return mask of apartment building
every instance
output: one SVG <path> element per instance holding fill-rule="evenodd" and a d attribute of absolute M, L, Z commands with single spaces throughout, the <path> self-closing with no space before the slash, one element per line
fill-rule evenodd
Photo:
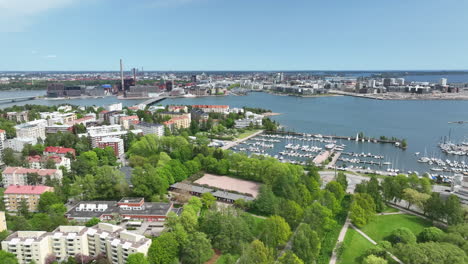
<path fill-rule="evenodd" d="M 41 112 L 40 115 L 42 119 L 46 119 L 49 126 L 57 124 L 64 124 L 70 122 L 72 122 L 77 119 L 77 117 L 75 113 L 70 113 L 50 112 Z"/>
<path fill-rule="evenodd" d="M 143 135 L 154 134 L 158 136 L 164 136 L 164 126 L 160 124 L 152 123 L 141 122 L 135 125 L 134 125 L 136 129 L 141 129 L 143 134 Z"/>
<path fill-rule="evenodd" d="M 72 125 L 72 126 L 76 124 L 81 124 L 85 125 L 89 123 L 94 122 L 96 121 L 96 117 L 92 115 L 88 115 L 83 117 L 72 121 L 66 122 L 67 125 Z"/>
<path fill-rule="evenodd" d="M 3 231 L 7 230 L 7 225 L 6 220 L 5 213 L 4 211 L 0 211 L 0 232 L 4 232 Z"/>
<path fill-rule="evenodd" d="M 5 130 L 0 129 L 0 165 L 4 165 L 3 158 L 3 152 L 5 148 L 6 132 Z"/>
<path fill-rule="evenodd" d="M 17 138 L 31 138 L 35 139 L 40 138 L 45 139 L 46 137 L 45 132 L 45 128 L 47 125 L 47 120 L 43 119 L 38 119 L 40 120 L 36 120 L 20 124 L 15 126 Z"/>
<path fill-rule="evenodd" d="M 115 156 L 119 158 L 120 157 L 124 155 L 124 143 L 123 139 L 114 137 L 104 137 L 106 138 L 102 138 L 98 143 L 97 141 L 97 147 L 100 148 L 111 147 L 114 151 Z"/>
<path fill-rule="evenodd" d="M 90 134 L 101 134 L 108 133 L 117 132 L 122 130 L 120 125 L 117 124 L 113 125 L 95 126 L 87 128 L 87 132 Z"/>
<path fill-rule="evenodd" d="M 28 122 L 29 120 L 28 115 L 28 111 L 23 111 L 21 112 L 9 112 L 6 114 L 6 118 L 11 121 L 18 122 L 16 123 Z"/>
<path fill-rule="evenodd" d="M 4 200 L 7 211 L 17 211 L 22 201 L 25 200 L 28 206 L 30 212 L 36 212 L 41 195 L 46 192 L 53 192 L 54 188 L 53 187 L 38 185 L 39 186 L 23 185 L 10 185 L 4 192 Z"/>
<path fill-rule="evenodd" d="M 210 112 L 217 113 L 223 113 L 229 110 L 229 106 L 227 105 L 193 105 L 192 108 L 195 109 L 201 109 L 203 112 L 208 113 L 212 113 Z"/>
<path fill-rule="evenodd" d="M 17 138 L 19 137 L 16 138 L 8 139 L 4 141 L 4 148 L 10 148 L 17 152 L 21 152 L 23 150 L 24 146 L 28 144 L 33 145 L 37 144 L 37 139 L 35 138 Z"/>
<path fill-rule="evenodd" d="M 123 129 L 127 130 L 130 129 L 131 126 L 139 123 L 139 119 L 137 115 L 134 115 L 130 116 L 126 116 L 120 117 L 120 118 L 119 122 Z"/>
<path fill-rule="evenodd" d="M 168 111 L 173 112 L 183 112 L 187 113 L 188 111 L 188 110 L 187 106 L 170 105 L 169 107 L 168 105 Z"/>
<path fill-rule="evenodd" d="M 6 167 L 2 174 L 2 182 L 5 187 L 12 185 L 28 185 L 28 174 L 35 173 L 39 174 L 39 182 L 44 184 L 47 177 L 50 177 L 50 179 L 55 179 L 61 181 L 63 176 L 62 171 L 55 169 L 35 169 L 19 167 Z"/>
<path fill-rule="evenodd" d="M 15 254 L 20 264 L 25 264 L 34 261 L 38 264 L 45 264 L 47 256 L 54 256 L 57 261 L 62 261 L 70 257 L 78 254 L 88 256 L 96 256 L 103 254 L 107 257 L 109 262 L 113 264 L 125 264 L 129 255 L 135 253 L 142 253 L 146 256 L 152 240 L 143 236 L 129 232 L 118 226 L 105 223 L 99 223 L 98 225 L 88 228 L 84 226 L 60 226 L 52 232 L 34 231 L 19 231 L 14 233 L 5 239 L 1 244 L 3 250 Z"/>
<path fill-rule="evenodd" d="M 44 168 L 45 170 L 45 164 L 46 164 L 48 160 L 53 160 L 55 164 L 56 169 L 60 169 L 62 167 L 66 168 L 68 170 L 72 169 L 71 168 L 71 162 L 69 158 L 55 155 L 41 157 L 40 155 L 36 155 L 32 156 L 28 156 L 27 160 L 30 168 L 36 169 L 40 169 Z"/>

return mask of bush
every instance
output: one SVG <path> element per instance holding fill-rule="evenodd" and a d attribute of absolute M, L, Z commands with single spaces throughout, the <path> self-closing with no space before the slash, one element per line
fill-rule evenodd
<path fill-rule="evenodd" d="M 413 232 L 410 229 L 403 227 L 394 230 L 391 234 L 389 238 L 389 241 L 393 244 L 403 243 L 404 244 L 412 244 L 416 243 L 416 237 Z"/>
<path fill-rule="evenodd" d="M 424 228 L 422 232 L 418 235 L 418 242 L 428 242 L 432 241 L 434 242 L 439 241 L 442 236 L 444 233 L 443 231 L 436 227 L 427 227 L 429 228 Z"/>

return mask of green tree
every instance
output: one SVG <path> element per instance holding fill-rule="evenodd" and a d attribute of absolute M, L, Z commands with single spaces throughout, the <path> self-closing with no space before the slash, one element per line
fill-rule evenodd
<path fill-rule="evenodd" d="M 158 237 L 154 239 L 148 251 L 148 260 L 153 264 L 170 264 L 176 262 L 179 254 L 179 243 L 176 234 L 172 232 L 167 232 Z"/>
<path fill-rule="evenodd" d="M 183 263 L 194 264 L 203 264 L 213 256 L 214 252 L 211 247 L 210 241 L 209 240 L 204 233 L 198 232 L 193 232 L 189 237 L 187 244 L 182 248 L 182 252 L 181 259 Z"/>
<path fill-rule="evenodd" d="M 11 253 L 1 250 L 0 251 L 0 259 L 2 264 L 18 264 L 18 261 L 15 255 Z"/>
<path fill-rule="evenodd" d="M 333 218 L 333 214 L 331 210 L 321 205 L 319 202 L 315 201 L 311 206 L 305 209 L 304 216 L 304 222 L 310 225 L 310 227 L 318 233 L 321 234 L 332 229 L 336 225 L 336 221 Z"/>
<path fill-rule="evenodd" d="M 46 192 L 42 194 L 41 193 L 38 205 L 38 211 L 41 212 L 45 213 L 48 212 L 50 206 L 54 204 L 62 203 L 62 201 L 61 199 L 56 193 L 52 192 Z"/>
<path fill-rule="evenodd" d="M 338 172 L 336 180 L 342 187 L 342 189 L 346 191 L 347 187 L 348 187 L 348 183 L 345 173 L 340 171 L 341 172 Z"/>
<path fill-rule="evenodd" d="M 203 204 L 204 208 L 210 209 L 208 208 L 210 208 L 216 203 L 216 199 L 211 193 L 207 192 L 208 193 L 203 193 L 201 197 L 201 200 Z"/>
<path fill-rule="evenodd" d="M 91 227 L 97 225 L 99 222 L 100 224 L 100 219 L 95 217 L 92 218 L 85 223 L 86 228 L 87 227 Z"/>
<path fill-rule="evenodd" d="M 386 264 L 388 263 L 387 260 L 377 256 L 373 255 L 370 255 L 365 258 L 364 259 L 362 263 L 365 264 Z"/>
<path fill-rule="evenodd" d="M 6 166 L 21 166 L 21 161 L 15 154 L 12 148 L 6 148 L 3 150 L 2 159 Z"/>
<path fill-rule="evenodd" d="M 439 241 L 444 233 L 443 231 L 436 227 L 427 227 L 429 228 L 424 228 L 422 232 L 418 234 L 418 242 L 428 242 L 432 241 L 435 242 Z"/>
<path fill-rule="evenodd" d="M 278 260 L 279 263 L 282 264 L 304 264 L 304 262 L 296 255 L 292 252 L 290 251 L 286 251 Z"/>
<path fill-rule="evenodd" d="M 416 243 L 416 237 L 413 232 L 409 229 L 405 227 L 401 227 L 396 229 L 390 234 L 389 241 L 393 244 L 401 243 L 406 244 L 411 244 Z"/>
<path fill-rule="evenodd" d="M 281 210 L 279 210 L 279 215 L 284 218 L 289 225 L 292 229 L 296 228 L 302 220 L 304 213 L 304 211 L 300 205 L 295 202 L 290 200 L 282 199 L 280 205 Z"/>
<path fill-rule="evenodd" d="M 459 199 L 458 196 L 452 194 L 447 199 L 446 198 L 444 210 L 445 208 L 445 217 L 449 225 L 455 225 L 460 224 L 464 222 L 464 213 Z"/>
<path fill-rule="evenodd" d="M 438 220 L 444 218 L 445 214 L 445 207 L 444 203 L 441 198 L 439 193 L 433 192 L 430 197 L 426 202 L 424 206 L 424 210 L 425 214 L 427 214 L 430 219 L 434 220 Z"/>
<path fill-rule="evenodd" d="M 336 181 L 331 181 L 326 185 L 325 189 L 329 191 L 334 194 L 335 197 L 340 203 L 344 197 L 345 193 L 344 189 L 342 185 Z"/>
<path fill-rule="evenodd" d="M 126 264 L 150 264 L 143 253 L 133 253 L 128 256 Z"/>
<path fill-rule="evenodd" d="M 373 199 L 369 194 L 365 193 L 357 193 L 353 195 L 353 200 L 350 207 L 350 218 L 356 226 L 361 227 L 370 221 L 375 214 L 375 205 Z"/>
<path fill-rule="evenodd" d="M 403 190 L 403 199 L 407 201 L 408 205 L 408 209 L 409 207 L 410 209 L 411 205 L 415 205 L 417 207 L 422 209 L 427 200 L 431 197 L 429 195 L 425 193 L 421 193 L 414 189 L 408 188 L 407 188 Z"/>
<path fill-rule="evenodd" d="M 23 198 L 20 202 L 18 206 L 18 211 L 19 215 L 25 217 L 25 218 L 29 218 L 30 214 L 28 201 L 27 200 Z"/>
<path fill-rule="evenodd" d="M 274 257 L 273 250 L 270 248 L 264 245 L 261 241 L 257 240 L 254 240 L 244 251 L 238 262 L 240 264 L 269 264 L 274 263 Z"/>
<path fill-rule="evenodd" d="M 264 224 L 264 228 L 260 238 L 263 243 L 268 246 L 275 248 L 279 246 L 285 245 L 292 233 L 290 228 L 287 222 L 282 217 L 278 216 L 271 216 L 265 220 Z"/>
<path fill-rule="evenodd" d="M 277 211 L 278 207 L 278 200 L 277 198 L 272 191 L 270 187 L 263 185 L 260 189 L 259 195 L 253 204 L 254 208 L 261 214 L 267 215 L 271 215 L 275 213 Z"/>
<path fill-rule="evenodd" d="M 319 254 L 321 246 L 320 238 L 316 232 L 311 229 L 309 225 L 302 223 L 297 229 L 292 241 L 292 248 L 294 253 L 298 256 L 306 263 L 315 263 Z"/>

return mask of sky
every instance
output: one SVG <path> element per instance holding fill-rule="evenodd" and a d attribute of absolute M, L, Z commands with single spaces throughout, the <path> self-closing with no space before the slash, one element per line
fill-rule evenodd
<path fill-rule="evenodd" d="M 0 0 L 0 71 L 95 70 L 119 70 L 119 58 L 124 59 L 124 65 L 127 70 L 134 67 L 157 71 L 250 70 L 258 71 L 317 70 L 455 70 L 468 69 L 468 30 L 466 16 L 468 9 L 468 1 L 462 0 L 217 0 Z"/>

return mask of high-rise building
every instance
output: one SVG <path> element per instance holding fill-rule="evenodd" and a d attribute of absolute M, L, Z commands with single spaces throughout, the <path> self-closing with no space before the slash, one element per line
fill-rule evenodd
<path fill-rule="evenodd" d="M 192 75 L 191 77 L 191 81 L 192 83 L 196 83 L 197 81 L 197 76 L 196 75 Z"/>
<path fill-rule="evenodd" d="M 171 81 L 166 81 L 165 86 L 166 84 L 166 90 L 168 91 L 172 91 L 173 87 L 173 82 Z"/>

